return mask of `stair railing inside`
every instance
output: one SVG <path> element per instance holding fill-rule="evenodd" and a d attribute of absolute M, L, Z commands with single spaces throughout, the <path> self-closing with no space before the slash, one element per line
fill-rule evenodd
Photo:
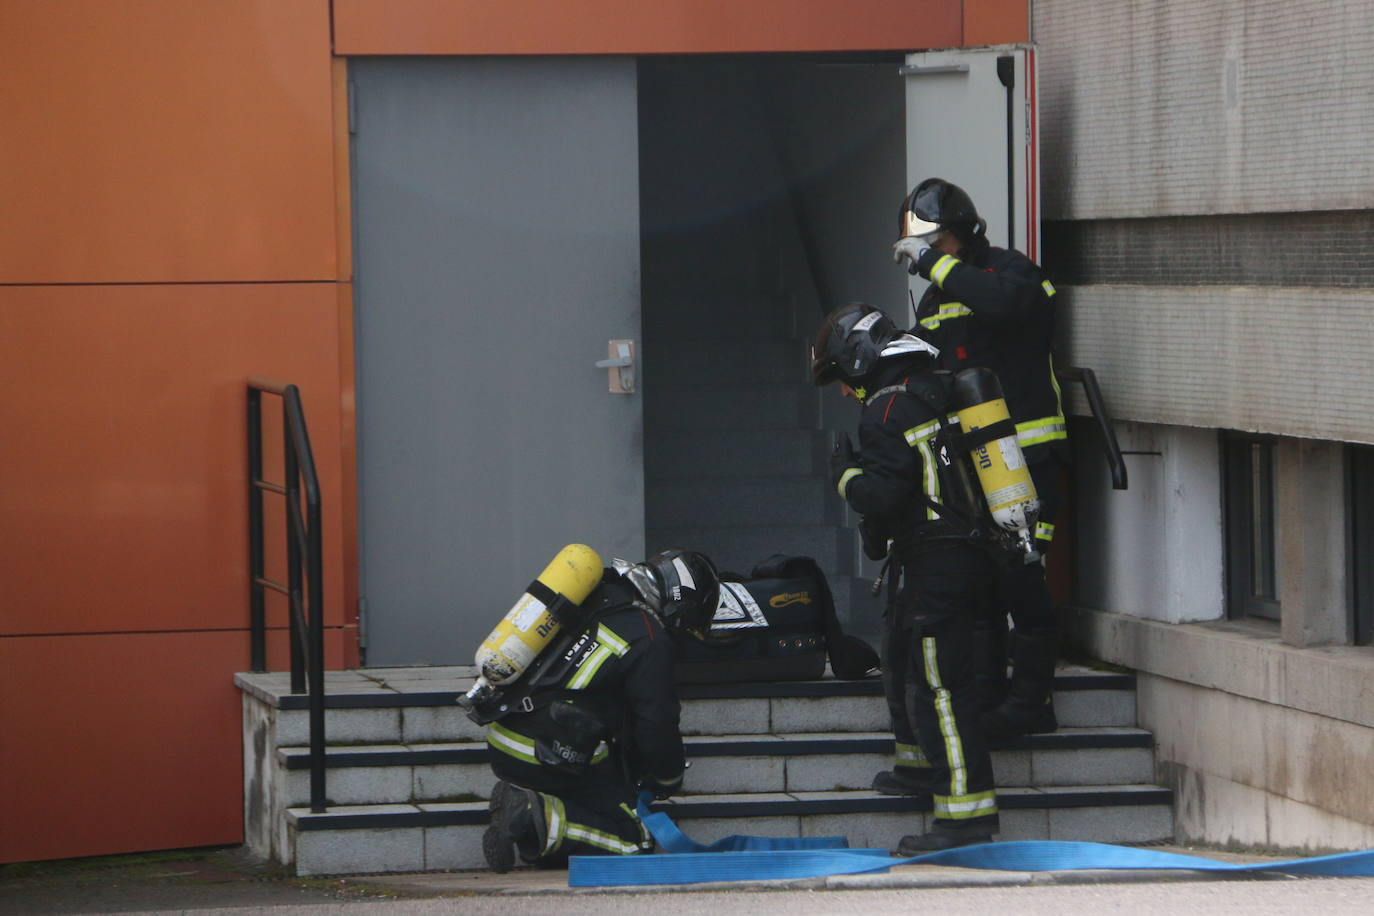
<path fill-rule="evenodd" d="M 312 813 L 326 811 L 322 573 L 320 490 L 298 386 L 254 378 L 247 382 L 247 430 L 249 473 L 248 499 L 250 550 L 250 630 L 252 671 L 266 672 L 265 589 L 272 589 L 288 597 L 292 694 L 308 693 L 310 761 L 310 801 Z M 288 583 L 282 584 L 264 575 L 264 492 L 285 496 Z M 262 416 L 261 396 L 265 392 L 282 397 L 284 461 L 284 484 L 263 481 Z"/>

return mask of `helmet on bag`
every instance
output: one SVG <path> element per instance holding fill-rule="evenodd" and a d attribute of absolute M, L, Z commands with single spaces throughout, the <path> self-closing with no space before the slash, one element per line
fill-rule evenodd
<path fill-rule="evenodd" d="M 965 243 L 986 232 L 986 223 L 979 215 L 969 195 L 958 186 L 939 178 L 930 178 L 923 181 L 903 200 L 899 214 L 899 238 L 926 237 L 928 241 L 938 232 L 951 232 Z"/>
<path fill-rule="evenodd" d="M 899 336 L 899 331 L 885 313 L 864 303 L 851 303 L 831 311 L 823 320 L 813 339 L 811 350 L 811 377 L 814 384 L 820 387 L 838 380 L 856 387 L 873 371 L 885 346 Z"/>
<path fill-rule="evenodd" d="M 676 549 L 669 549 L 648 558 L 642 565 L 650 570 L 661 597 L 658 614 L 670 632 L 686 631 L 702 637 L 709 628 L 719 605 L 720 586 L 718 573 L 709 558 L 699 552 Z"/>

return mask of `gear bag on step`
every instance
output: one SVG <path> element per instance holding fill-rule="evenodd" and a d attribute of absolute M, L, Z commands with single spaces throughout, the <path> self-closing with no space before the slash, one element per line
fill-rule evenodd
<path fill-rule="evenodd" d="M 877 675 L 878 654 L 863 641 L 842 632 L 825 575 L 812 557 L 777 555 L 770 556 L 756 565 L 748 576 L 721 573 L 721 602 L 709 631 L 703 639 L 680 635 L 676 647 L 675 679 L 679 684 L 732 682 L 812 680 L 823 676 L 828 655 L 834 676 L 851 681 Z"/>

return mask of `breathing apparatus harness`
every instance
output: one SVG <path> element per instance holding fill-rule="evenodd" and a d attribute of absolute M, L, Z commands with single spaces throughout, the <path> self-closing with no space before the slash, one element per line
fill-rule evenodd
<path fill-rule="evenodd" d="M 653 586 L 652 577 L 645 574 L 632 576 L 631 571 L 640 569 L 618 559 L 611 563 L 622 579 L 603 581 L 603 585 L 628 589 L 634 596 L 626 603 L 617 596 L 601 602 L 594 607 L 580 607 L 565 599 L 550 603 L 550 611 L 562 625 L 559 631 L 518 678 L 472 698 L 470 702 L 459 699 L 471 721 L 483 726 L 513 714 L 534 712 L 562 699 L 576 696 L 579 691 L 567 691 L 558 687 L 579 662 L 595 636 L 595 628 L 591 625 L 606 606 L 623 607 L 627 604 L 657 619 L 659 615 L 653 606 L 653 593 L 645 594 L 645 585 Z"/>
<path fill-rule="evenodd" d="M 866 395 L 866 403 L 888 394 L 909 394 L 925 404 L 935 416 L 938 427 L 932 451 L 939 465 L 936 470 L 945 483 L 941 490 L 954 498 L 945 501 L 937 500 L 921 490 L 918 498 L 948 526 L 947 533 L 931 534 L 921 538 L 926 545 L 948 540 L 971 543 L 987 551 L 1000 567 L 1011 568 L 1038 561 L 1041 557 L 1034 549 L 1034 540 L 1019 536 L 993 519 L 984 490 L 970 479 L 970 455 L 978 449 L 1009 436 L 1015 441 L 1015 425 L 1009 416 L 975 430 L 963 431 L 957 416 L 953 374 L 947 370 L 934 370 L 929 373 L 888 386 Z M 890 551 L 870 589 L 877 596 L 886 580 L 890 590 L 895 589 L 898 572 Z M 1032 519 L 1028 530 L 1035 527 Z"/>

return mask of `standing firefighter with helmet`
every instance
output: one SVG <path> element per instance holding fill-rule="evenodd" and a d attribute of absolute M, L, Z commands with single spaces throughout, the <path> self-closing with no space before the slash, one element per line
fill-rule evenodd
<path fill-rule="evenodd" d="M 489 760 L 498 780 L 491 796 L 490 822 L 481 842 L 488 866 L 501 873 L 512 869 L 516 858 L 545 867 L 561 866 L 570 855 L 634 854 L 654 848 L 635 810 L 640 789 L 664 799 L 680 790 L 686 766 L 679 725 L 680 707 L 674 688 L 674 634 L 707 630 L 719 603 L 719 577 L 707 556 L 690 551 L 668 550 L 635 565 L 617 559 L 605 570 L 592 549 L 570 544 L 530 588 L 477 653 L 483 676 L 461 701 L 474 721 L 487 725 Z M 559 563 L 575 547 L 591 558 L 572 557 L 576 565 L 595 567 L 580 594 L 563 594 L 550 585 Z M 556 635 L 536 651 L 526 670 L 517 671 L 509 659 L 525 653 L 518 635 L 553 630 Z M 514 647 L 510 654 L 498 651 L 503 644 Z"/>
<path fill-rule="evenodd" d="M 883 634 L 884 687 L 894 716 L 902 716 L 911 736 L 905 744 L 912 772 L 921 774 L 923 790 L 933 795 L 934 821 L 930 832 L 901 838 L 896 852 L 903 856 L 990 840 L 999 825 L 991 760 L 979 727 L 971 644 L 973 616 L 990 598 L 995 566 L 984 546 L 985 529 L 958 457 L 952 459 L 941 432 L 950 407 L 949 382 L 931 371 L 939 354 L 931 344 L 897 330 L 885 313 L 858 302 L 835 310 L 825 317 L 812 343 L 811 377 L 816 386 L 837 382 L 862 405 L 857 452 L 846 434 L 838 440 L 831 461 L 831 475 L 841 497 L 862 516 L 865 550 L 886 553 L 889 540 L 904 581 L 901 588 L 890 593 Z"/>
<path fill-rule="evenodd" d="M 1054 289 L 1034 262 L 1018 251 L 992 247 L 985 236 L 986 224 L 963 189 L 937 177 L 922 181 L 902 203 L 894 260 L 931 283 L 917 306 L 912 333 L 939 348 L 938 368 L 955 372 L 971 367 L 991 368 L 1000 381 L 1041 504 L 1034 537 L 1041 557 L 1050 547 L 1067 453 L 1067 431 L 1051 357 L 1054 328 Z M 994 616 L 980 623 L 978 662 L 984 731 L 992 738 L 1053 731 L 1058 727 L 1051 699 L 1056 656 L 1056 621 L 1041 559 L 1035 558 L 1001 573 Z M 1012 678 L 1008 689 L 1005 679 L 1006 653 L 1003 642 L 1008 612 L 1014 624 L 1011 640 Z"/>

